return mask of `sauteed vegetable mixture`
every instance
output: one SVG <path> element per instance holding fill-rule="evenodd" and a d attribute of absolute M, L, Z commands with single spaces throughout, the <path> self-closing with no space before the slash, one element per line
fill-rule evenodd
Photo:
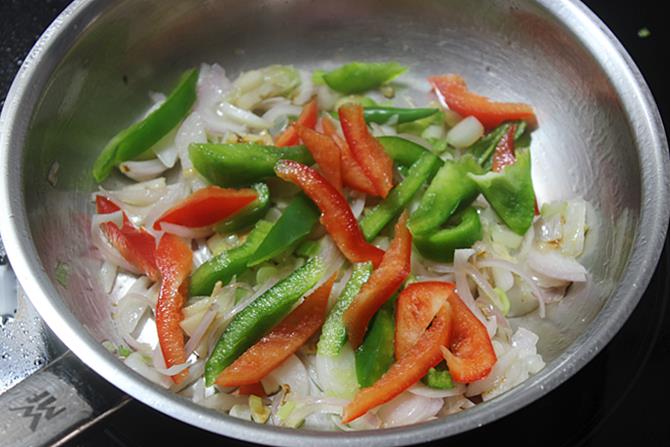
<path fill-rule="evenodd" d="M 353 62 L 332 70 L 308 72 L 290 66 L 274 65 L 242 73 L 232 83 L 219 65 L 206 65 L 185 72 L 168 95 L 151 94 L 154 104 L 142 118 L 112 138 L 93 166 L 93 177 L 103 185 L 94 195 L 96 211 L 91 220 L 92 239 L 102 259 L 101 284 L 113 301 L 113 315 L 120 337 L 104 343 L 139 374 L 206 407 L 259 423 L 332 430 L 370 429 L 415 423 L 459 412 L 511 389 L 545 367 L 537 350 L 538 336 L 515 318 L 535 311 L 543 319 L 548 305 L 561 300 L 572 283 L 587 281 L 587 272 L 577 259 L 584 249 L 587 205 L 582 199 L 538 205 L 531 175 L 531 133 L 539 126 L 531 105 L 498 101 L 475 94 L 458 74 L 437 75 L 411 84 L 405 67 L 395 62 L 375 63 Z"/>

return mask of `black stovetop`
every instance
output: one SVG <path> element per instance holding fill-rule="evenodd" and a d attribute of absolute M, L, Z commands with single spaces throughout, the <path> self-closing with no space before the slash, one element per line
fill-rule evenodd
<path fill-rule="evenodd" d="M 670 424 L 666 407 L 670 399 L 668 380 L 670 368 L 670 312 L 665 300 L 670 296 L 670 264 L 668 242 L 650 285 L 637 308 L 619 333 L 605 349 L 572 378 L 540 400 L 511 415 L 476 430 L 430 445 L 487 445 L 498 442 L 513 443 L 517 446 L 599 446 L 643 444 L 647 446 L 670 445 Z M 666 123 L 670 117 L 670 97 L 665 69 L 668 35 L 663 2 L 651 0 L 591 0 L 584 2 L 597 13 L 626 47 L 649 83 Z M 154 446 L 159 439 L 169 439 L 169 445 L 187 444 L 192 445 L 218 444 L 247 446 L 252 445 L 223 438 L 183 424 L 137 402 L 132 402 L 122 409 L 69 443 L 70 446 Z M 0 106 L 19 66 L 37 37 L 66 5 L 69 0 L 0 0 L 0 25 L 3 35 L 0 45 Z"/>

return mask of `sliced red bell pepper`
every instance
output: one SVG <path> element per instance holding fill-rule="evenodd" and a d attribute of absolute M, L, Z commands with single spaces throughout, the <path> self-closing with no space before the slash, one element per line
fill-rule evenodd
<path fill-rule="evenodd" d="M 337 275 L 333 274 L 328 280 L 309 296 L 305 300 L 266 335 L 219 374 L 215 382 L 220 386 L 242 386 L 257 383 L 299 349 L 310 338 L 315 334 L 325 321 L 327 305 L 331 290 Z"/>
<path fill-rule="evenodd" d="M 383 259 L 384 251 L 367 242 L 349 205 L 343 195 L 320 174 L 312 168 L 297 162 L 289 160 L 280 160 L 275 166 L 275 172 L 280 178 L 293 183 L 300 187 L 318 207 L 322 213 L 320 220 L 339 249 L 351 263 L 371 261 L 377 267 Z"/>
<path fill-rule="evenodd" d="M 472 313 L 455 292 L 450 295 L 448 300 L 452 310 L 452 331 L 449 339 L 448 348 L 443 347 L 442 352 L 453 380 L 459 383 L 469 383 L 483 378 L 487 376 L 495 364 L 497 359 L 492 344 L 485 327 Z"/>
<path fill-rule="evenodd" d="M 256 199 L 257 195 L 256 191 L 250 188 L 234 190 L 211 185 L 194 192 L 186 199 L 164 213 L 154 224 L 154 229 L 159 230 L 161 221 L 191 228 L 196 228 L 210 226 L 234 214 Z"/>
<path fill-rule="evenodd" d="M 454 292 L 454 285 L 446 282 L 433 281 L 429 282 L 411 283 L 399 294 L 396 307 L 395 346 L 395 358 L 399 359 L 416 344 L 449 296 Z"/>
<path fill-rule="evenodd" d="M 338 111 L 344 135 L 348 145 L 355 159 L 372 183 L 378 195 L 385 198 L 393 186 L 393 161 L 384 150 L 380 142 L 369 133 L 362 106 L 350 103 L 343 106 Z"/>
<path fill-rule="evenodd" d="M 491 170 L 495 172 L 500 172 L 505 166 L 513 164 L 516 160 L 515 153 L 515 139 L 516 127 L 515 125 L 511 125 L 508 130 L 499 141 L 494 151 Z"/>
<path fill-rule="evenodd" d="M 462 77 L 454 74 L 429 77 L 429 81 L 434 87 L 438 95 L 442 97 L 448 106 L 463 117 L 474 116 L 489 130 L 494 128 L 506 121 L 523 120 L 533 127 L 537 126 L 537 120 L 533 108 L 529 105 L 521 103 L 496 102 L 470 91 Z"/>
<path fill-rule="evenodd" d="M 342 191 L 342 184 L 340 148 L 330 137 L 300 125 L 295 125 L 300 138 L 307 147 L 318 165 L 323 176 L 338 190 Z"/>
<path fill-rule="evenodd" d="M 101 224 L 101 230 L 110 243 L 117 249 L 123 258 L 152 280 L 157 282 L 161 276 L 156 266 L 155 255 L 156 246 L 154 237 L 143 229 L 135 228 L 123 212 L 123 223 L 120 229 L 114 222 L 106 222 Z M 98 195 L 96 198 L 96 209 L 99 214 L 107 214 L 120 211 L 119 207 L 108 199 Z"/>
<path fill-rule="evenodd" d="M 445 303 L 440 309 L 431 326 L 419 339 L 414 346 L 392 364 L 388 371 L 376 382 L 371 387 L 360 389 L 344 410 L 342 423 L 348 423 L 361 416 L 370 410 L 389 401 L 417 382 L 442 360 L 441 349 L 448 341 L 450 330 L 450 306 Z"/>
<path fill-rule="evenodd" d="M 376 196 L 377 193 L 372 183 L 363 170 L 354 158 L 348 145 L 344 139 L 338 134 L 337 129 L 332 121 L 327 116 L 323 116 L 321 123 L 325 134 L 331 137 L 340 148 L 342 176 L 342 180 L 344 185 L 361 192 L 371 195 Z"/>
<path fill-rule="evenodd" d="M 347 332 L 348 338 L 354 348 L 360 346 L 370 320 L 379 309 L 398 289 L 409 275 L 411 268 L 411 259 L 412 237 L 406 226 L 408 212 L 404 211 L 395 227 L 395 235 L 378 268 L 374 270 L 369 279 L 363 286 L 343 315 L 343 319 Z"/>
<path fill-rule="evenodd" d="M 156 323 L 159 343 L 167 368 L 185 363 L 187 359 L 185 350 L 184 335 L 180 325 L 183 318 L 182 308 L 186 300 L 187 287 L 185 282 L 190 274 L 192 266 L 192 252 L 189 246 L 180 238 L 171 234 L 166 234 L 161 237 L 156 253 L 156 263 L 161 275 L 161 285 L 156 307 Z M 184 370 L 172 377 L 173 381 L 178 384 L 188 375 L 188 370 Z"/>
<path fill-rule="evenodd" d="M 96 200 L 96 212 L 99 214 L 108 214 L 116 212 L 121 210 L 121 208 L 109 199 L 105 197 L 100 195 L 96 195 L 95 202 Z M 124 222 L 126 217 L 124 212 Z"/>
<path fill-rule="evenodd" d="M 298 118 L 295 123 L 311 129 L 313 129 L 316 125 L 318 117 L 318 103 L 316 97 L 307 102 L 303 107 L 301 114 Z M 299 136 L 294 125 L 290 125 L 283 133 L 276 138 L 275 143 L 276 146 L 291 146 L 299 144 Z"/>

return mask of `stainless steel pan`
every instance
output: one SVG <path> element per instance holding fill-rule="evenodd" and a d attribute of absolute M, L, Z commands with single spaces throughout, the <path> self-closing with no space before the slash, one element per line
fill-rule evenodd
<path fill-rule="evenodd" d="M 320 1 L 144 0 L 125 1 L 81 0 L 74 2 L 48 29 L 25 61 L 9 93 L 0 122 L 0 227 L 12 264 L 31 301 L 53 330 L 84 363 L 129 395 L 180 420 L 211 431 L 255 442 L 286 445 L 399 445 L 431 440 L 474 428 L 512 412 L 547 393 L 581 368 L 611 339 L 635 307 L 650 278 L 663 245 L 668 219 L 669 168 L 667 143 L 658 112 L 644 80 L 619 43 L 594 15 L 577 1 L 365 0 Z M 594 205 L 584 262 L 593 277 L 588 287 L 572 287 L 566 300 L 551 307 L 545 320 L 527 316 L 523 322 L 541 333 L 540 350 L 548 364 L 543 371 L 512 391 L 456 416 L 410 427 L 357 433 L 321 433 L 254 425 L 204 409 L 161 389 L 135 374 L 105 350 L 99 342 L 114 336 L 106 297 L 101 293 L 87 233 L 91 191 L 96 190 L 90 175 L 90 165 L 108 138 L 131 121 L 147 104 L 146 91 L 168 89 L 182 69 L 204 61 L 221 63 L 231 73 L 272 63 L 292 63 L 306 68 L 354 59 L 393 59 L 409 65 L 416 76 L 447 72 L 461 72 L 475 90 L 499 98 L 523 100 L 535 105 L 541 123 L 533 142 L 533 176 L 541 202 L 581 195 Z M 29 443 L 29 428 L 20 417 L 16 423 L 0 422 L 0 429 Z M 38 391 L 48 382 L 38 382 L 31 395 L 19 389 L 4 407 L 33 398 L 33 406 L 41 405 Z M 58 264 L 71 266 L 68 288 L 55 281 Z M 54 187 L 46 180 L 56 162 L 58 181 Z M 59 400 L 44 406 L 58 410 Z M 2 408 L 0 414 L 21 414 Z M 75 366 L 65 368 L 73 376 Z"/>

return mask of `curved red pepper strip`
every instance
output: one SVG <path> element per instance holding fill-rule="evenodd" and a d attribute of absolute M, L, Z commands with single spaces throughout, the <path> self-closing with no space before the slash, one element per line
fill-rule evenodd
<path fill-rule="evenodd" d="M 323 116 L 321 123 L 325 134 L 331 137 L 340 148 L 341 159 L 342 179 L 344 185 L 361 192 L 371 195 L 376 196 L 377 193 L 372 183 L 355 159 L 349 147 L 342 137 L 338 134 L 337 129 L 332 121 L 327 116 Z"/>
<path fill-rule="evenodd" d="M 438 95 L 442 97 L 450 109 L 464 117 L 473 116 L 477 118 L 486 129 L 492 129 L 506 121 L 523 120 L 533 127 L 537 126 L 537 119 L 532 107 L 526 104 L 519 103 L 496 102 L 470 91 L 462 77 L 454 74 L 428 77 L 429 81 L 434 87 Z"/>
<path fill-rule="evenodd" d="M 354 348 L 358 347 L 362 342 L 370 320 L 383 304 L 398 290 L 409 274 L 411 269 L 411 257 L 412 237 L 406 226 L 407 213 L 405 210 L 395 227 L 395 235 L 378 268 L 373 271 L 368 282 L 364 284 L 344 314 L 343 319 L 347 332 L 348 338 Z"/>
<path fill-rule="evenodd" d="M 156 307 L 156 323 L 159 343 L 167 368 L 185 363 L 187 359 L 185 350 L 184 335 L 180 325 L 183 318 L 182 308 L 186 300 L 186 281 L 191 271 L 192 265 L 192 253 L 190 247 L 181 239 L 174 235 L 165 233 L 162 237 L 156 250 L 156 262 L 161 275 L 161 285 Z M 178 384 L 188 376 L 188 369 L 172 376 L 173 381 Z"/>
<path fill-rule="evenodd" d="M 361 416 L 371 409 L 389 401 L 420 380 L 432 368 L 439 364 L 442 358 L 440 349 L 448 342 L 450 330 L 450 307 L 446 302 L 440 309 L 432 324 L 428 330 L 424 332 L 414 346 L 407 351 L 401 358 L 397 360 L 381 378 L 370 387 L 360 390 L 349 404 L 345 407 L 343 416 L 342 423 L 348 423 Z"/>
<path fill-rule="evenodd" d="M 303 107 L 301 114 L 296 121 L 296 124 L 298 124 L 313 130 L 316 125 L 318 117 L 318 103 L 316 97 L 307 102 Z M 290 125 L 283 133 L 276 138 L 275 143 L 276 146 L 291 146 L 299 144 L 299 136 L 294 126 Z"/>
<path fill-rule="evenodd" d="M 352 152 L 355 159 L 372 183 L 378 195 L 385 198 L 393 187 L 393 161 L 384 150 L 381 144 L 369 131 L 364 116 L 363 108 L 357 104 L 345 104 L 338 111 L 344 135 L 348 145 Z"/>
<path fill-rule="evenodd" d="M 280 160 L 275 166 L 276 175 L 299 186 L 303 190 L 322 212 L 321 221 L 339 249 L 351 263 L 371 261 L 375 266 L 379 265 L 384 255 L 383 251 L 366 241 L 355 217 L 352 212 L 350 207 L 343 195 L 330 184 L 323 176 L 313 169 L 296 161 L 286 160 Z"/>
<path fill-rule="evenodd" d="M 449 297 L 449 303 L 452 309 L 452 331 L 449 339 L 448 348 L 442 348 L 442 352 L 453 380 L 459 383 L 469 383 L 487 377 L 497 360 L 492 344 L 485 327 L 472 313 L 454 291 Z"/>
<path fill-rule="evenodd" d="M 256 199 L 257 195 L 256 191 L 252 189 L 229 189 L 211 185 L 194 192 L 184 200 L 164 213 L 154 224 L 154 230 L 160 230 L 160 223 L 165 222 L 191 228 L 196 228 L 210 226 L 234 214 Z"/>
<path fill-rule="evenodd" d="M 414 346 L 428 327 L 442 306 L 454 291 L 454 285 L 446 282 L 433 281 L 429 282 L 411 283 L 398 296 L 396 308 L 395 349 L 395 357 L 399 359 Z"/>
<path fill-rule="evenodd" d="M 105 222 L 100 225 L 102 232 L 111 244 L 117 249 L 124 259 L 134 266 L 141 272 L 154 281 L 158 281 L 161 276 L 156 266 L 155 255 L 155 241 L 154 237 L 143 229 L 139 229 L 133 226 L 125 214 L 123 212 L 123 223 L 120 229 L 114 222 Z M 118 206 L 105 197 L 97 195 L 96 198 L 96 209 L 99 214 L 108 214 L 122 210 Z"/>
<path fill-rule="evenodd" d="M 337 275 L 335 274 L 322 285 L 306 298 L 303 303 L 296 308 L 266 335 L 219 374 L 215 382 L 220 386 L 242 386 L 257 383 L 294 353 L 317 332 L 325 320 L 328 299 Z"/>
<path fill-rule="evenodd" d="M 295 125 L 298 135 L 305 145 L 318 165 L 322 174 L 338 191 L 342 191 L 342 184 L 340 148 L 330 137 L 300 125 Z"/>
<path fill-rule="evenodd" d="M 515 139 L 516 127 L 515 125 L 511 125 L 508 130 L 499 141 L 495 149 L 492 160 L 492 165 L 491 170 L 495 172 L 500 172 L 505 166 L 514 164 L 516 160 L 515 153 Z"/>

